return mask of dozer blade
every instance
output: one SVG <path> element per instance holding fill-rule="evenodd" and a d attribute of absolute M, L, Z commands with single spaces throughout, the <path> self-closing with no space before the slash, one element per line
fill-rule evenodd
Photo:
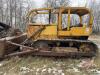
<path fill-rule="evenodd" d="M 17 48 L 18 49 L 20 47 L 9 43 L 7 43 L 7 41 L 11 41 L 19 44 L 23 42 L 26 38 L 26 34 L 22 34 L 18 36 L 7 37 L 0 39 L 0 48 L 1 46 L 0 51 L 0 58 L 1 58 L 8 54 L 15 52 Z"/>

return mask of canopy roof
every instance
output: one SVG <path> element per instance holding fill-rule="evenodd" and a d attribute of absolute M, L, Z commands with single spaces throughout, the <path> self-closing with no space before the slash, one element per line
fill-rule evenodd
<path fill-rule="evenodd" d="M 56 13 L 54 14 L 59 13 L 59 10 L 62 10 L 62 13 L 66 14 L 66 12 L 67 14 L 69 9 L 71 14 L 76 14 L 80 16 L 90 13 L 90 10 L 88 8 L 84 7 L 60 7 L 58 8 L 40 8 L 31 10 L 28 14 L 28 16 L 32 14 L 48 14 L 49 11 L 52 10 L 51 13 Z"/>
<path fill-rule="evenodd" d="M 84 7 L 68 7 L 64 8 L 61 9 L 64 9 L 63 13 L 68 13 L 69 8 L 70 9 L 70 13 L 73 14 L 77 14 L 81 16 L 86 14 L 90 13 L 89 9 L 88 9 Z"/>

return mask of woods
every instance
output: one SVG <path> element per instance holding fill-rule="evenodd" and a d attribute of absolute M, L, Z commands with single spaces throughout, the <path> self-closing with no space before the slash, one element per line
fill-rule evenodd
<path fill-rule="evenodd" d="M 0 22 L 6 23 L 7 24 L 15 28 L 19 28 L 23 31 L 25 30 L 26 24 L 26 15 L 30 9 L 37 8 L 39 7 L 35 5 L 35 1 L 33 0 L 0 0 Z M 100 7 L 100 1 L 98 0 L 90 0 L 86 1 L 85 7 L 89 8 L 93 10 L 94 21 L 93 28 L 93 32 L 97 33 L 100 32 L 100 24 L 99 26 L 100 22 L 100 10 L 99 5 Z M 67 6 L 65 7 L 69 6 L 73 6 L 72 0 L 45 0 L 45 3 L 40 7 L 56 7 Z M 78 6 L 80 6 L 80 2 L 78 2 Z M 54 19 L 55 19 L 53 16 L 51 17 Z M 75 19 L 74 21 L 76 21 Z"/>
<path fill-rule="evenodd" d="M 30 5 L 30 1 L 28 0 L 29 1 L 19 0 L 0 0 L 0 18 L 1 16 L 0 21 L 1 22 L 5 23 L 15 28 L 21 28 L 21 30 L 25 29 L 26 22 L 25 18 L 26 20 L 26 15 L 30 8 L 31 8 Z"/>

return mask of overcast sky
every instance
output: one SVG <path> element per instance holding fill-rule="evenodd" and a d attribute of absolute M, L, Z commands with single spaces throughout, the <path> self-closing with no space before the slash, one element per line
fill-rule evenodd
<path fill-rule="evenodd" d="M 46 0 L 35 0 L 37 6 L 40 7 L 44 4 Z"/>

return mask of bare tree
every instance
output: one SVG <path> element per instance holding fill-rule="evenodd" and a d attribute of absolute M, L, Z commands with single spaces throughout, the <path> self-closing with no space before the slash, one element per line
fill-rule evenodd
<path fill-rule="evenodd" d="M 92 11 L 93 17 L 94 17 L 93 30 L 94 33 L 100 33 L 100 13 L 99 15 L 100 11 L 100 1 L 94 0 L 90 0 L 88 1 L 87 2 L 87 7 L 91 9 Z"/>
<path fill-rule="evenodd" d="M 27 1 L 23 0 L 0 0 L 0 21 L 10 25 L 11 26 L 15 28 L 17 28 L 24 29 L 26 25 L 26 17 L 25 19 L 26 15 L 32 6 L 31 7 L 30 3 L 34 4 L 34 1 L 31 2 L 31 0 L 25 0 Z"/>
<path fill-rule="evenodd" d="M 1 22 L 3 22 L 3 0 L 0 0 L 0 10 L 1 18 Z"/>

